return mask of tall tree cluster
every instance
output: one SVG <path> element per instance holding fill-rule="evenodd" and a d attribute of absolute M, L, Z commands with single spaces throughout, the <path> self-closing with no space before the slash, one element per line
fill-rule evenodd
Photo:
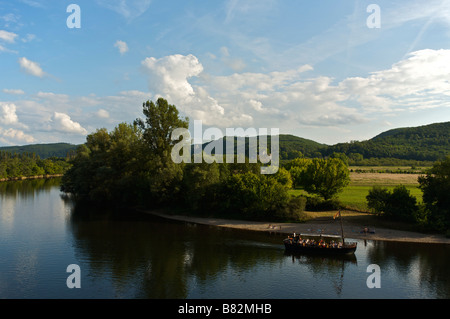
<path fill-rule="evenodd" d="M 292 180 L 289 171 L 282 169 L 275 175 L 261 175 L 259 163 L 238 163 L 236 159 L 234 163 L 176 163 L 171 159 L 171 150 L 178 141 L 172 139 L 171 132 L 177 128 L 188 128 L 188 119 L 181 118 L 177 108 L 161 98 L 155 102 L 148 101 L 143 104 L 144 118 L 135 120 L 132 124 L 122 123 L 109 133 L 104 127 L 89 135 L 85 143 L 79 147 L 72 161 L 72 167 L 62 178 L 61 191 L 72 194 L 75 199 L 106 203 L 119 203 L 129 205 L 142 205 L 148 207 L 175 207 L 207 215 L 225 215 L 249 219 L 258 219 L 265 218 L 299 220 L 306 202 L 299 198 L 291 198 L 287 192 L 292 186 Z"/>
<path fill-rule="evenodd" d="M 170 157 L 170 149 L 174 142 L 170 139 L 170 134 L 173 129 L 179 127 L 188 128 L 188 120 L 180 118 L 178 110 L 161 97 L 156 103 L 148 101 L 143 104 L 143 112 L 146 117 L 145 119 L 136 119 L 133 124 L 121 123 L 110 132 L 103 128 L 87 136 L 86 143 L 79 147 L 72 162 L 73 166 L 62 178 L 61 191 L 72 194 L 76 199 L 100 202 L 115 202 L 149 204 L 155 204 L 169 200 L 173 195 L 178 193 L 182 176 L 182 167 L 173 163 Z"/>

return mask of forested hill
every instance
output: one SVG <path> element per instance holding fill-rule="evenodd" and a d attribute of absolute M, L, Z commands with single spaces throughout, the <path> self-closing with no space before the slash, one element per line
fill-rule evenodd
<path fill-rule="evenodd" d="M 355 156 L 355 154 L 359 154 L 366 158 L 393 158 L 424 161 L 434 161 L 443 159 L 450 154 L 450 122 L 438 123 L 423 126 L 393 129 L 382 133 L 367 141 L 360 141 L 348 143 L 340 143 L 326 148 L 322 150 L 322 154 L 326 156 L 335 152 L 344 153 L 348 156 Z"/>
<path fill-rule="evenodd" d="M 51 144 L 38 144 L 18 146 L 6 146 L 0 147 L 0 152 L 7 152 L 13 154 L 24 154 L 22 153 L 34 154 L 42 159 L 53 157 L 66 157 L 71 151 L 75 151 L 78 145 L 71 144 L 67 143 L 53 143 Z"/>
<path fill-rule="evenodd" d="M 329 147 L 325 144 L 321 144 L 312 140 L 306 139 L 291 135 L 279 135 L 280 153 L 281 159 L 291 159 L 297 157 L 299 151 L 304 157 L 317 157 L 321 154 L 321 150 Z"/>
<path fill-rule="evenodd" d="M 373 158 L 386 159 L 394 159 L 420 161 L 434 161 L 443 159 L 450 154 L 450 122 L 446 122 L 417 127 L 401 128 L 390 130 L 382 133 L 369 140 L 363 141 L 356 141 L 331 145 L 321 144 L 314 141 L 291 135 L 285 135 L 281 134 L 279 137 L 280 149 L 280 156 L 281 160 L 289 160 L 300 156 L 309 157 L 326 157 L 336 153 L 343 153 L 347 155 L 353 163 L 362 163 L 361 159 L 369 159 Z M 248 140 L 246 140 L 246 150 L 248 150 Z M 225 150 L 225 137 L 223 148 Z M 270 138 L 267 143 L 270 145 Z M 206 142 L 203 147 L 208 144 Z"/>
<path fill-rule="evenodd" d="M 280 158 L 285 160 L 289 159 L 293 159 L 299 157 L 322 157 L 321 150 L 329 146 L 325 144 L 321 144 L 317 142 L 292 135 L 280 134 L 279 137 L 279 146 Z M 225 152 L 226 150 L 226 142 L 229 137 L 225 137 L 221 139 L 222 143 L 222 151 Z M 245 140 L 245 149 L 248 156 L 249 144 L 249 140 L 247 137 Z M 270 148 L 271 142 L 271 138 L 264 136 L 267 142 L 268 148 Z M 237 139 L 235 136 L 234 140 L 234 144 L 235 152 L 237 151 Z M 203 149 L 210 143 L 208 142 L 202 145 Z M 218 149 L 214 149 L 213 152 L 217 154 Z"/>
<path fill-rule="evenodd" d="M 315 157 L 328 156 L 334 153 L 344 153 L 350 158 L 357 162 L 361 158 L 367 159 L 372 158 L 390 158 L 420 161 L 434 161 L 443 159 L 450 154 L 450 122 L 445 122 L 416 127 L 400 128 L 390 130 L 382 133 L 367 141 L 357 141 L 332 145 L 321 144 L 314 141 L 291 135 L 279 135 L 280 149 L 280 156 L 282 160 L 289 160 L 300 156 L 309 157 Z M 32 145 L 0 147 L 0 151 L 21 154 L 26 152 L 30 154 L 34 153 L 43 159 L 55 156 L 58 157 L 65 157 L 77 148 L 77 145 L 65 143 L 56 143 L 52 144 L 38 144 Z M 270 137 L 268 140 L 270 146 Z"/>

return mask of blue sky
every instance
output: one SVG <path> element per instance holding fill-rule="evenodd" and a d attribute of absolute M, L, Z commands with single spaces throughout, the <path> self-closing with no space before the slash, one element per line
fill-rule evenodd
<path fill-rule="evenodd" d="M 201 119 L 204 127 L 233 128 L 279 128 L 282 134 L 292 134 L 327 144 L 368 139 L 391 128 L 423 125 L 450 120 L 450 2 L 441 0 L 421 1 L 372 1 L 228 0 L 224 1 L 94 0 L 85 1 L 35 0 L 0 1 L 0 145 L 17 145 L 60 142 L 83 143 L 87 135 L 102 127 L 111 129 L 121 122 L 131 122 L 142 115 L 142 102 L 163 96 L 193 122 Z M 73 3 L 80 7 L 80 28 L 68 28 L 67 19 L 73 12 L 66 9 Z M 372 19 L 374 11 L 367 10 L 372 3 L 379 8 L 379 20 Z M 380 28 L 369 28 L 367 19 L 378 22 Z"/>

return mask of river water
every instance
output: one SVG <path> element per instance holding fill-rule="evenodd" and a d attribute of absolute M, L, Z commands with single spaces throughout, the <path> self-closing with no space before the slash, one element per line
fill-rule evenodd
<path fill-rule="evenodd" d="M 118 298 L 199 299 L 373 299 L 448 299 L 450 295 L 450 245 L 401 243 L 357 240 L 358 248 L 353 258 L 311 256 L 285 254 L 281 236 L 249 231 L 240 231 L 165 220 L 153 216 L 131 211 L 110 211 L 97 207 L 76 207 L 59 192 L 59 179 L 0 182 L 0 299 L 14 299 Z M 69 288 L 68 277 L 71 282 L 80 284 L 80 288 Z M 78 265 L 77 272 L 66 268 L 70 265 Z M 378 265 L 379 271 L 373 272 L 371 265 Z"/>

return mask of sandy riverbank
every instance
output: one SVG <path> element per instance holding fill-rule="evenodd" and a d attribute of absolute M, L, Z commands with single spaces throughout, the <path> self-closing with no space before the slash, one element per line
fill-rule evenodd
<path fill-rule="evenodd" d="M 177 215 L 172 215 L 166 214 L 160 211 L 147 211 L 145 212 L 161 217 L 181 221 L 200 224 L 239 229 L 257 231 L 261 231 L 286 234 L 295 232 L 301 234 L 319 234 L 321 233 L 331 235 L 341 235 L 341 228 L 339 220 L 335 220 L 325 223 L 319 223 L 312 221 L 304 223 L 277 223 L 259 222 L 210 218 L 205 218 Z M 364 239 L 390 241 L 428 243 L 437 243 L 450 244 L 450 238 L 446 238 L 442 235 L 434 235 L 405 231 L 382 228 L 369 229 L 376 233 L 361 233 L 364 226 L 353 224 L 349 224 L 344 221 L 343 225 L 344 233 L 346 239 Z"/>

